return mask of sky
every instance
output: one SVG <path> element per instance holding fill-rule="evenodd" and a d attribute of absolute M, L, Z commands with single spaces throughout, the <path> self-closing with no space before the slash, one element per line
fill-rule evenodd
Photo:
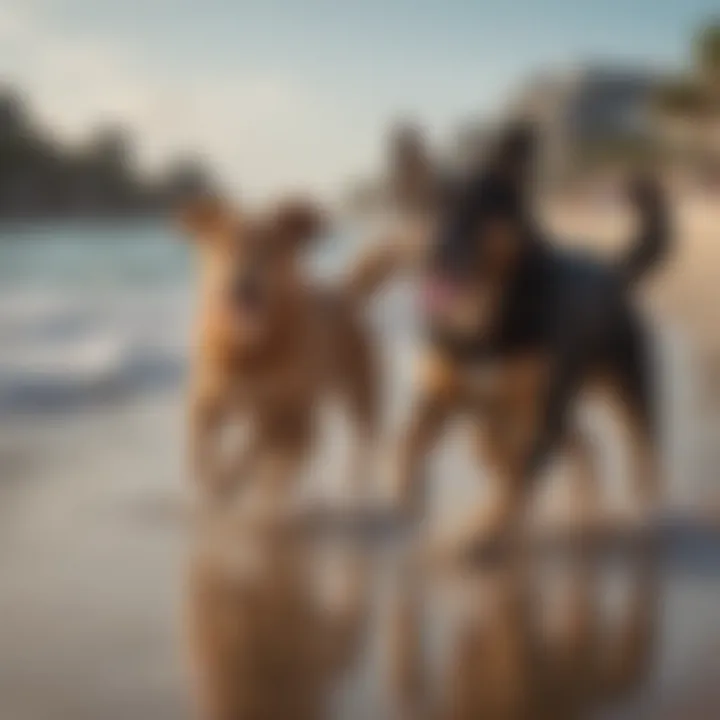
<path fill-rule="evenodd" d="M 699 24 L 720 11 L 716 0 L 313 0 L 0 0 L 0 80 L 21 89 L 45 126 L 70 141 L 81 141 L 100 125 L 118 122 L 130 127 L 141 164 L 155 170 L 178 152 L 198 152 L 232 193 L 261 198 L 301 187 L 328 194 L 379 166 L 384 128 L 396 118 L 415 117 L 438 139 L 448 138 L 458 123 L 497 111 L 504 99 L 533 74 L 591 62 L 628 63 L 645 67 L 677 68 L 688 62 L 688 41 Z"/>

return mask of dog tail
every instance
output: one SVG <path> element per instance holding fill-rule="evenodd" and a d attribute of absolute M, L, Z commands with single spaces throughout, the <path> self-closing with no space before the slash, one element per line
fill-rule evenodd
<path fill-rule="evenodd" d="M 664 260 L 669 255 L 671 240 L 671 224 L 667 199 L 658 181 L 648 175 L 636 179 L 631 186 L 630 191 L 631 200 L 639 217 L 638 229 L 628 252 L 619 262 L 619 270 L 625 282 L 631 284 L 637 281 L 650 270 Z"/>

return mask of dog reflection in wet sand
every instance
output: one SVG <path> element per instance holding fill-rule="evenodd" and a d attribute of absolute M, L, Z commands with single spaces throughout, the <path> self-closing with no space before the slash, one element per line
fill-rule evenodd
<path fill-rule="evenodd" d="M 287 200 L 262 211 L 239 210 L 216 199 L 206 198 L 190 204 L 181 215 L 182 226 L 193 239 L 199 255 L 199 307 L 195 357 L 192 364 L 190 396 L 190 446 L 192 471 L 201 488 L 211 496 L 227 496 L 249 477 L 255 489 L 262 489 L 262 506 L 274 513 L 287 498 L 315 443 L 317 406 L 331 394 L 337 396 L 346 408 L 358 442 L 352 480 L 356 490 L 360 474 L 367 471 L 368 454 L 376 434 L 379 408 L 379 387 L 373 344 L 361 314 L 363 300 L 373 288 L 365 287 L 363 278 L 351 271 L 345 283 L 322 288 L 304 273 L 303 255 L 322 234 L 325 214 L 308 201 Z M 228 451 L 228 429 L 240 422 L 247 424 L 247 440 Z"/>
<path fill-rule="evenodd" d="M 212 520 L 201 527 L 191 562 L 187 598 L 187 617 L 192 665 L 199 717 L 203 720 L 312 720 L 328 717 L 331 690 L 355 656 L 365 613 L 363 566 L 353 557 L 343 560 L 330 578 L 341 584 L 330 594 L 318 574 L 320 563 L 308 545 L 274 531 L 261 537 L 238 528 L 237 520 Z"/>
<path fill-rule="evenodd" d="M 564 583 L 534 579 L 529 568 L 510 564 L 467 572 L 457 579 L 459 594 L 449 615 L 453 617 L 450 646 L 435 678 L 428 657 L 423 655 L 425 625 L 420 622 L 419 593 L 405 595 L 398 604 L 390 652 L 394 660 L 395 716 L 404 720 L 423 720 L 430 718 L 457 720 L 581 720 L 630 699 L 649 674 L 653 655 L 653 644 L 659 599 L 653 558 L 636 556 L 625 569 L 628 581 L 621 608 L 615 613 L 603 613 L 600 600 L 601 582 L 590 561 L 577 560 L 575 566 L 565 569 Z M 562 591 L 550 601 L 547 595 L 547 587 L 562 584 Z"/>

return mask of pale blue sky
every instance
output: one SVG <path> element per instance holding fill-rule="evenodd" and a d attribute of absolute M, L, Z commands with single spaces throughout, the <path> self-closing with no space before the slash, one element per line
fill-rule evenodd
<path fill-rule="evenodd" d="M 457 121 L 492 109 L 530 73 L 594 60 L 674 67 L 686 61 L 689 36 L 702 20 L 719 11 L 717 0 L 518 0 L 503 2 L 476 0 L 153 0 L 0 0 L 0 69 L 5 78 L 22 83 L 47 120 L 64 133 L 80 135 L 98 119 L 121 118 L 136 129 L 143 157 L 156 161 L 175 148 L 196 147 L 207 155 L 231 184 L 257 194 L 304 182 L 325 190 L 336 180 L 368 169 L 376 162 L 383 125 L 395 115 L 415 114 L 441 136 Z"/>

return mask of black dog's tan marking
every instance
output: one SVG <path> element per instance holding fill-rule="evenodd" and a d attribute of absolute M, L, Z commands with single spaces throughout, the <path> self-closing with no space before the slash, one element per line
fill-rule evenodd
<path fill-rule="evenodd" d="M 495 154 L 481 170 L 446 200 L 426 250 L 426 280 L 439 288 L 440 302 L 430 306 L 428 321 L 430 333 L 414 416 L 402 442 L 398 484 L 405 502 L 417 501 L 418 475 L 427 454 L 440 435 L 448 417 L 464 411 L 483 421 L 486 447 L 498 478 L 497 501 L 481 523 L 492 532 L 509 527 L 523 505 L 522 499 L 550 453 L 562 446 L 570 446 L 582 466 L 588 468 L 586 448 L 568 421 L 573 400 L 585 387 L 602 385 L 614 395 L 632 431 L 635 453 L 643 468 L 637 474 L 639 495 L 649 511 L 658 491 L 653 465 L 656 426 L 652 405 L 653 374 L 647 332 L 630 299 L 630 287 L 666 254 L 670 228 L 665 202 L 658 185 L 647 180 L 636 183 L 632 197 L 640 222 L 629 253 L 614 265 L 554 246 L 533 219 L 529 197 L 534 141 L 528 128 L 513 128 L 499 143 Z M 475 376 L 483 368 L 492 374 L 484 394 L 478 388 Z M 386 253 L 378 265 L 387 270 L 392 264 Z"/>

